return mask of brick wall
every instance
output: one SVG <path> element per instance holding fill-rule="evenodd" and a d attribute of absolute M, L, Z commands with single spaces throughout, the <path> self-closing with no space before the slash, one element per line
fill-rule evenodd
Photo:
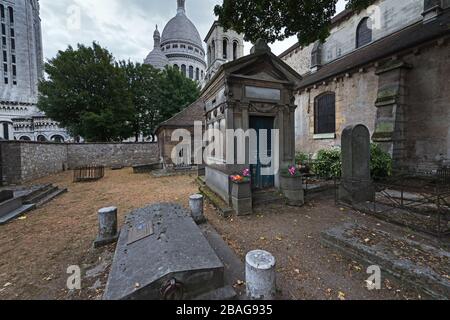
<path fill-rule="evenodd" d="M 114 165 L 131 166 L 138 164 L 144 164 L 159 161 L 159 152 L 158 145 L 154 143 L 137 143 L 115 144 L 102 143 L 94 144 L 62 144 L 33 142 L 11 141 L 0 141 L 0 158 L 1 172 L 0 182 L 3 181 L 7 184 L 19 184 L 36 179 L 68 169 L 72 169 L 79 166 L 94 165 L 102 165 L 109 167 Z"/>

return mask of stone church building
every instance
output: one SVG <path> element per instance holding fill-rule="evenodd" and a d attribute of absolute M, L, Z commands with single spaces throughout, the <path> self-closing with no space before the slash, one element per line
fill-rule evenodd
<path fill-rule="evenodd" d="M 450 164 L 450 43 L 450 0 L 379 0 L 365 10 L 359 12 L 345 11 L 333 18 L 331 33 L 323 43 L 318 42 L 305 46 L 295 45 L 280 55 L 281 59 L 302 75 L 302 80 L 297 88 L 296 101 L 296 147 L 298 151 L 313 155 L 321 149 L 340 146 L 342 130 L 349 125 L 364 124 L 370 129 L 373 140 L 393 155 L 396 167 L 409 170 L 430 171 Z"/>
<path fill-rule="evenodd" d="M 0 68 L 1 72 L 0 81 L 0 139 L 8 140 L 45 141 L 65 142 L 70 138 L 66 131 L 60 128 L 56 122 L 46 117 L 44 113 L 40 112 L 36 106 L 38 98 L 38 81 L 43 75 L 43 60 L 42 37 L 39 2 L 38 0 L 0 0 L 0 16 L 2 48 L 0 52 L 1 59 Z"/>

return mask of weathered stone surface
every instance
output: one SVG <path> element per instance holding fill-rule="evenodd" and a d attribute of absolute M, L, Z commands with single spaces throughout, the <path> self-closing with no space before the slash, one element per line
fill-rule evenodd
<path fill-rule="evenodd" d="M 206 220 L 204 214 L 204 199 L 203 195 L 199 194 L 195 194 L 195 195 L 190 196 L 189 201 L 190 208 L 192 216 L 192 217 L 197 224 L 200 224 L 205 222 Z"/>
<path fill-rule="evenodd" d="M 450 271 L 449 267 L 450 256 L 449 252 L 438 248 L 411 240 L 405 237 L 357 224 L 347 223 L 326 231 L 322 235 L 322 239 L 325 244 L 340 251 L 351 258 L 368 265 L 376 265 L 380 266 L 382 270 L 396 277 L 409 286 L 414 287 L 437 299 L 443 299 L 448 300 L 450 296 L 450 284 L 447 277 Z"/>
<path fill-rule="evenodd" d="M 118 223 L 117 219 L 118 209 L 115 207 L 106 207 L 108 208 L 103 208 L 98 211 L 98 218 L 99 222 L 98 231 L 98 236 L 93 245 L 97 248 L 109 244 L 116 242 L 119 237 L 118 230 Z"/>
<path fill-rule="evenodd" d="M 271 300 L 275 299 L 276 293 L 276 261 L 273 255 L 266 251 L 260 250 L 256 250 L 248 253 L 246 257 L 246 276 L 247 296 L 249 299 L 260 300 Z"/>
<path fill-rule="evenodd" d="M 127 167 L 135 165 L 157 162 L 159 158 L 158 145 L 154 143 L 136 143 L 115 144 L 111 143 L 85 144 L 68 144 L 46 143 L 15 141 L 1 141 L 0 146 L 1 150 L 0 154 L 2 167 L 0 180 L 4 180 L 6 185 L 11 184 L 19 184 L 72 168 L 81 167 L 89 165 L 101 165 L 107 167 L 118 166 Z"/>
<path fill-rule="evenodd" d="M 172 295 L 176 298 L 191 299 L 224 286 L 224 266 L 201 232 L 199 228 L 190 216 L 189 212 L 178 205 L 172 204 L 159 204 L 137 210 L 129 214 L 122 229 L 104 297 L 107 300 L 162 300 L 161 290 L 172 280 L 176 280 L 176 286 L 181 286 L 182 290 L 175 290 Z M 148 223 L 153 225 L 153 233 L 139 241 L 128 244 L 130 229 L 139 227 Z"/>
<path fill-rule="evenodd" d="M 342 135 L 342 177 L 339 192 L 339 200 L 349 204 L 353 204 L 373 200 L 375 195 L 374 187 L 371 180 L 370 167 L 370 133 L 367 127 L 363 125 L 347 126 Z"/>
<path fill-rule="evenodd" d="M 13 198 L 14 196 L 14 192 L 11 190 L 1 190 L 0 193 L 0 203 L 4 202 L 5 201 Z"/>
<path fill-rule="evenodd" d="M 287 204 L 293 206 L 300 206 L 304 205 L 305 201 L 304 199 L 305 193 L 303 188 L 302 177 L 298 176 L 293 177 L 289 176 L 285 176 L 281 175 L 280 178 L 280 183 L 281 189 L 284 195 L 287 200 Z"/>

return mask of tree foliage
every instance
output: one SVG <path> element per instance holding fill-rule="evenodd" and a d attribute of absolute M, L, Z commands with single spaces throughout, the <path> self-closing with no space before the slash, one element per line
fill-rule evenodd
<path fill-rule="evenodd" d="M 160 120 L 160 110 L 162 109 L 160 84 L 162 77 L 161 73 L 156 69 L 148 65 L 124 61 L 120 62 L 120 66 L 127 76 L 128 90 L 131 96 L 133 109 L 132 131 L 137 142 L 140 135 L 146 136 L 151 136 L 157 125 Z"/>
<path fill-rule="evenodd" d="M 80 136 L 89 141 L 107 142 L 112 141 L 120 141 L 133 137 L 137 138 L 142 134 L 146 137 L 151 136 L 159 123 L 171 117 L 193 102 L 199 97 L 200 91 L 198 84 L 182 75 L 179 71 L 170 67 L 162 71 L 157 70 L 150 66 L 128 61 L 116 62 L 112 54 L 94 42 L 91 48 L 79 44 L 77 50 L 69 46 L 67 50 L 59 52 L 56 57 L 50 60 L 45 64 L 46 78 L 40 82 L 39 87 L 40 91 L 38 107 L 51 118 L 58 122 L 74 136 Z"/>
<path fill-rule="evenodd" d="M 162 77 L 160 85 L 161 90 L 161 94 L 160 98 L 161 100 L 160 121 L 165 121 L 167 120 L 197 100 L 200 95 L 200 88 L 198 84 L 186 77 L 178 70 L 172 67 L 166 67 L 166 69 L 162 71 Z"/>
<path fill-rule="evenodd" d="M 280 41 L 292 36 L 297 35 L 300 43 L 306 45 L 319 40 L 325 40 L 328 35 L 332 19 L 336 12 L 336 5 L 339 0 L 285 0 L 281 1 L 263 0 L 224 0 L 222 5 L 217 5 L 214 10 L 220 24 L 226 29 L 233 29 L 239 33 L 243 33 L 246 41 L 250 41 L 254 43 L 260 38 L 265 40 L 269 43 Z M 350 9 L 360 10 L 371 4 L 374 0 L 349 0 L 346 7 Z"/>

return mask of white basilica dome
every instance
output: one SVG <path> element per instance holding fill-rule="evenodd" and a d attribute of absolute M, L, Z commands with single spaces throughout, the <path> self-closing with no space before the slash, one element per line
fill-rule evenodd
<path fill-rule="evenodd" d="M 186 15 L 185 4 L 185 0 L 177 0 L 177 15 L 169 21 L 162 32 L 160 45 L 161 51 L 157 49 L 150 53 L 145 62 L 159 68 L 165 63 L 161 53 L 168 59 L 170 65 L 178 69 L 187 77 L 198 82 L 203 82 L 207 65 L 205 61 L 206 56 L 201 37 L 196 27 Z M 157 46 L 157 41 L 154 42 Z"/>

